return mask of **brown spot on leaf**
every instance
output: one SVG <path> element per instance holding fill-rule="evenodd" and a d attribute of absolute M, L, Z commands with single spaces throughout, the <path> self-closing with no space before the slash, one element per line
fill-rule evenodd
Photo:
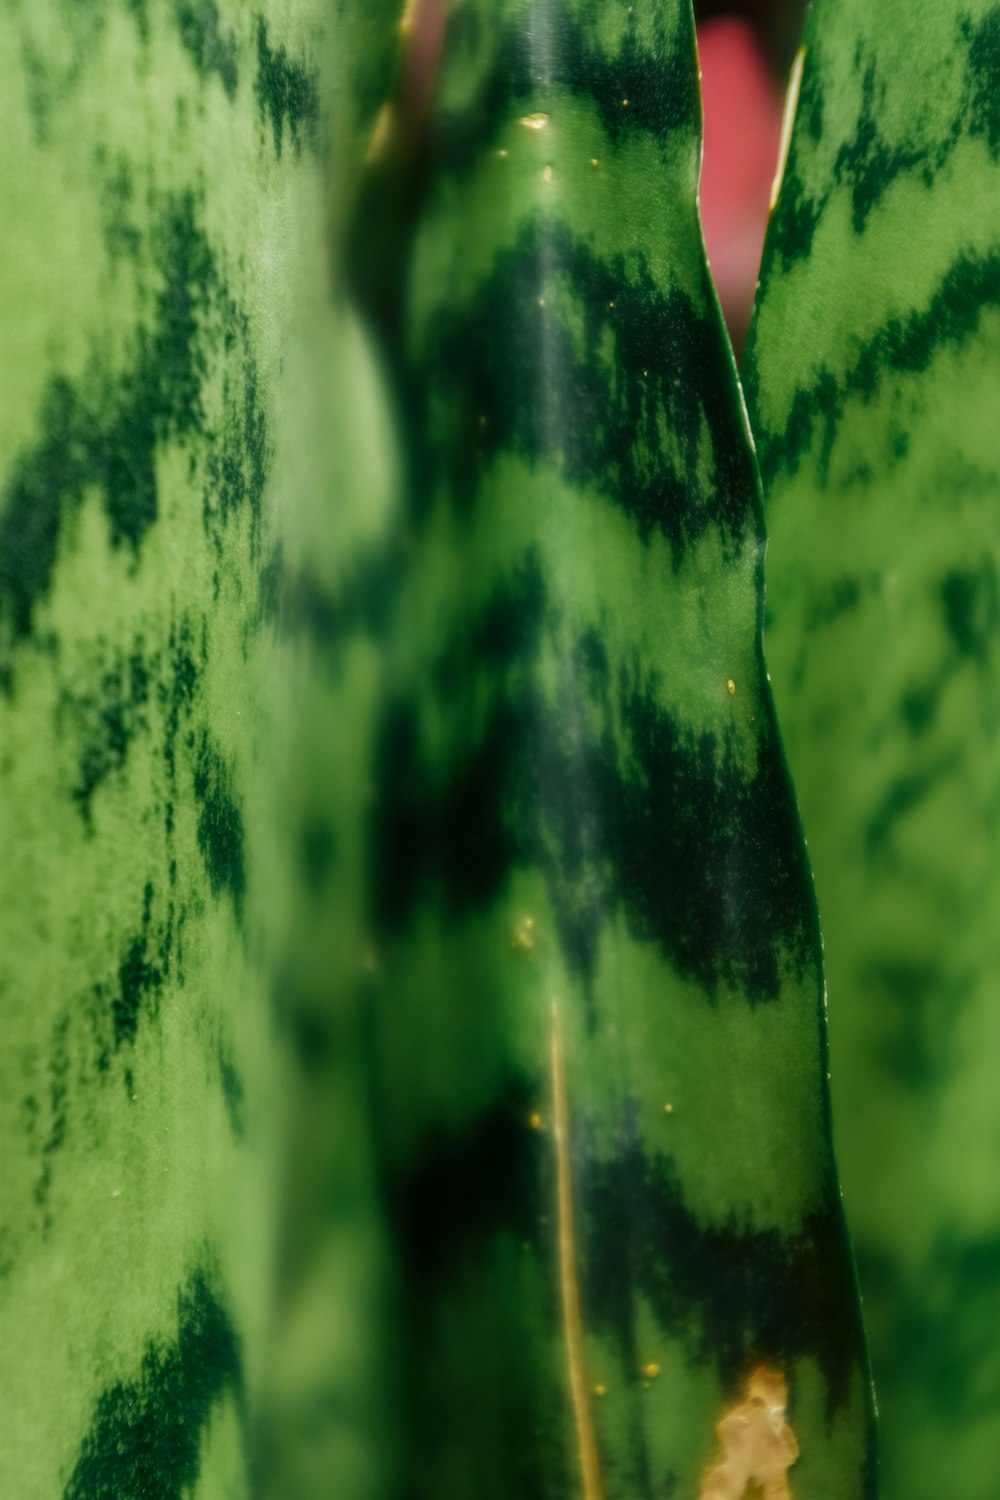
<path fill-rule="evenodd" d="M 744 1500 L 751 1485 L 768 1500 L 792 1500 L 786 1472 L 800 1455 L 796 1438 L 785 1417 L 788 1393 L 786 1381 L 780 1372 L 761 1367 L 754 1371 L 747 1382 L 747 1399 L 724 1416 L 716 1428 L 721 1451 L 718 1461 L 706 1474 L 702 1482 L 699 1500 Z"/>

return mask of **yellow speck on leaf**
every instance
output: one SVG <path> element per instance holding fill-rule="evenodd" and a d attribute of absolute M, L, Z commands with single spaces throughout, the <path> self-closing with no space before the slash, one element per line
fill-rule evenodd
<path fill-rule="evenodd" d="M 592 168 L 596 168 L 599 164 L 598 158 L 590 158 L 590 164 Z"/>
<path fill-rule="evenodd" d="M 622 100 L 622 107 L 626 109 L 629 105 L 629 101 L 627 98 Z"/>
<path fill-rule="evenodd" d="M 529 1121 L 531 1128 L 536 1130 L 541 1128 L 543 1123 L 542 1117 L 540 1113 L 536 1112 L 531 1114 Z"/>
<path fill-rule="evenodd" d="M 660 1365 L 654 1362 L 650 1362 L 645 1365 L 643 1369 L 643 1373 L 647 1379 L 652 1380 L 656 1378 L 660 1372 Z"/>
<path fill-rule="evenodd" d="M 664 1104 L 664 1112 L 668 1114 L 672 1114 L 674 1106 L 671 1101 Z"/>
<path fill-rule="evenodd" d="M 770 1500 L 792 1500 L 786 1473 L 800 1455 L 796 1438 L 785 1417 L 788 1393 L 784 1376 L 779 1372 L 761 1367 L 750 1376 L 747 1387 L 747 1400 L 729 1411 L 716 1426 L 722 1456 L 702 1479 L 699 1500 L 742 1500 L 750 1485 L 754 1485 Z"/>
<path fill-rule="evenodd" d="M 606 1395 L 607 1391 L 607 1387 L 603 1384 L 598 1384 L 593 1387 L 593 1394 L 597 1397 L 602 1397 Z"/>
<path fill-rule="evenodd" d="M 506 148 L 501 148 L 496 153 L 498 157 L 502 159 L 508 157 L 508 152 Z"/>
<path fill-rule="evenodd" d="M 553 170 L 551 165 L 546 165 L 543 169 L 543 180 L 549 185 L 553 179 Z"/>
<path fill-rule="evenodd" d="M 549 116 L 542 112 L 537 112 L 520 118 L 519 122 L 523 127 L 534 130 L 540 130 L 546 127 L 549 120 Z"/>
<path fill-rule="evenodd" d="M 727 690 L 730 695 L 735 695 L 736 691 L 736 682 L 731 678 L 727 680 Z"/>

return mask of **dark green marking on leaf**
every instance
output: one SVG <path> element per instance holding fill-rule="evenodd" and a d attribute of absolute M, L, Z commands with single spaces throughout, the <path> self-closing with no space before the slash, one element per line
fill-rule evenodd
<path fill-rule="evenodd" d="M 476 1430 L 484 1432 L 483 1406 L 489 1402 L 489 1424 L 500 1410 L 508 1441 L 503 1473 L 513 1492 L 530 1500 L 575 1492 L 560 1425 L 565 1415 L 561 1394 L 549 1393 L 542 1403 L 522 1325 L 503 1308 L 502 1287 L 493 1274 L 494 1255 L 507 1253 L 534 1265 L 555 1263 L 554 1170 L 550 1143 L 529 1122 L 538 1091 L 524 1077 L 508 1075 L 493 1103 L 464 1129 L 431 1129 L 409 1171 L 389 1177 L 389 1211 L 397 1237 L 407 1250 L 401 1262 L 401 1323 L 408 1339 L 428 1355 L 403 1365 L 406 1449 L 418 1470 L 421 1458 L 449 1441 L 460 1454 Z M 468 1318 L 470 1354 L 459 1370 L 435 1363 L 441 1309 L 454 1316 L 455 1287 L 461 1287 L 457 1305 Z M 479 1370 L 478 1339 L 489 1339 L 489 1367 L 502 1383 L 502 1405 L 495 1393 L 472 1389 L 471 1408 L 464 1399 L 440 1412 L 441 1383 L 459 1398 L 462 1384 Z M 559 1337 L 560 1309 L 557 1285 L 544 1275 L 536 1280 L 536 1337 L 547 1330 L 553 1342 Z M 482 1455 L 470 1461 L 483 1474 Z"/>
<path fill-rule="evenodd" d="M 159 685 L 158 692 L 161 708 L 164 714 L 163 760 L 166 768 L 168 791 L 165 807 L 165 824 L 168 838 L 174 833 L 174 802 L 177 792 L 177 741 L 182 720 L 188 717 L 197 691 L 199 668 L 194 655 L 193 631 L 190 621 L 185 618 L 177 625 L 172 625 L 168 642 L 168 663 L 166 675 Z"/>
<path fill-rule="evenodd" d="M 810 605 L 806 628 L 813 630 L 830 623 L 842 614 L 848 613 L 856 608 L 862 597 L 862 584 L 855 578 L 845 576 L 826 586 Z"/>
<path fill-rule="evenodd" d="M 246 483 L 245 492 L 255 523 L 259 523 L 261 504 L 267 478 L 269 455 L 266 414 L 260 400 L 257 367 L 252 358 L 248 358 L 244 374 L 244 400 L 242 418 L 242 453 L 246 471 Z"/>
<path fill-rule="evenodd" d="M 258 584 L 258 609 L 261 620 L 273 625 L 279 620 L 285 587 L 285 563 L 283 542 L 279 539 L 273 546 L 267 559 L 260 570 Z"/>
<path fill-rule="evenodd" d="M 1000 6 L 993 6 L 976 25 L 964 17 L 960 23 L 962 33 L 968 44 L 970 93 L 968 102 L 970 135 L 985 135 L 994 161 L 1000 156 Z"/>
<path fill-rule="evenodd" d="M 776 1229 L 750 1230 L 735 1223 L 705 1227 L 687 1206 L 669 1156 L 644 1152 L 637 1108 L 624 1113 L 615 1158 L 602 1161 L 595 1157 L 582 1124 L 573 1154 L 579 1167 L 583 1225 L 582 1292 L 587 1321 L 615 1332 L 626 1367 L 639 1380 L 640 1362 L 634 1322 L 640 1301 L 648 1305 L 664 1332 L 687 1342 L 697 1362 L 715 1362 L 722 1383 L 735 1396 L 753 1364 L 770 1364 L 788 1371 L 799 1358 L 815 1358 L 828 1384 L 828 1416 L 849 1402 L 858 1360 L 859 1325 L 843 1318 L 853 1299 L 853 1269 L 846 1250 L 840 1207 L 832 1187 L 828 1207 L 811 1215 L 797 1235 L 785 1236 Z"/>
<path fill-rule="evenodd" d="M 297 979 L 287 963 L 278 968 L 272 985 L 271 1002 L 276 1024 L 290 1036 L 298 1064 L 306 1074 L 317 1074 L 327 1067 L 335 1050 L 334 1027 L 328 1008 L 317 1007 L 314 993 Z"/>
<path fill-rule="evenodd" d="M 214 1408 L 225 1395 L 233 1396 L 244 1420 L 244 1379 L 240 1343 L 229 1317 L 205 1273 L 198 1270 L 178 1294 L 178 1327 L 176 1340 L 166 1345 L 151 1341 L 146 1346 L 136 1378 L 112 1383 L 98 1398 L 90 1425 L 62 1500 L 122 1500 L 126 1497 L 154 1497 L 158 1500 L 179 1500 L 193 1492 L 199 1473 L 202 1438 Z"/>
<path fill-rule="evenodd" d="M 974 986 L 972 976 L 951 976 L 944 965 L 889 957 L 871 961 L 865 976 L 866 992 L 874 996 L 879 1008 L 879 1056 L 899 1083 L 920 1093 L 947 1080 L 960 1056 L 955 1023 Z"/>
<path fill-rule="evenodd" d="M 985 554 L 978 569 L 948 572 L 941 585 L 941 595 L 947 628 L 960 656 L 985 663 L 1000 628 L 1000 581 L 994 560 Z"/>
<path fill-rule="evenodd" d="M 716 523 L 735 550 L 740 546 L 749 521 L 746 500 L 755 483 L 742 433 L 735 428 L 727 405 L 706 400 L 716 359 L 716 325 L 678 288 L 661 292 L 640 252 L 604 261 L 562 223 L 532 221 L 523 225 L 515 245 L 501 250 L 469 307 L 440 309 L 427 333 L 425 351 L 413 381 L 414 393 L 433 388 L 436 402 L 455 414 L 445 431 L 423 420 L 425 461 L 430 469 L 421 492 L 434 493 L 434 481 L 443 470 L 459 505 L 471 505 L 485 465 L 498 453 L 514 451 L 530 462 L 556 461 L 569 483 L 593 487 L 633 516 L 644 539 L 657 529 L 668 538 L 678 562 L 686 544 Z M 584 325 L 582 352 L 552 297 L 539 307 L 541 267 L 547 280 L 569 295 Z M 691 486 L 705 429 L 710 439 L 716 482 L 701 495 Z M 667 454 L 659 433 L 675 433 L 679 451 L 675 461 Z M 610 333 L 614 358 L 602 352 Z"/>
<path fill-rule="evenodd" d="M 885 372 L 917 373 L 927 369 L 938 348 L 961 345 L 976 335 L 983 312 L 1000 305 L 1000 254 L 961 254 L 946 271 L 925 308 L 891 318 L 868 340 L 861 344 L 853 366 L 838 380 L 825 365 L 809 387 L 799 388 L 794 397 L 783 433 L 758 433 L 761 472 L 766 485 L 772 483 L 780 469 L 795 473 L 801 455 L 810 447 L 816 425 L 822 424 L 821 475 L 825 477 L 840 417 L 852 397 L 870 398 Z M 755 376 L 751 367 L 748 384 L 752 386 Z"/>
<path fill-rule="evenodd" d="M 434 684 L 439 693 L 446 695 L 458 690 L 469 672 L 479 666 L 500 673 L 513 664 L 531 664 L 537 656 L 549 610 L 548 594 L 541 560 L 533 548 L 527 554 L 508 582 L 497 587 L 492 597 L 481 611 L 471 630 L 443 653 L 433 665 Z"/>
<path fill-rule="evenodd" d="M 834 1186 L 828 1186 L 829 1206 L 808 1217 L 798 1235 L 785 1236 L 775 1229 L 750 1230 L 734 1221 L 723 1225 L 702 1225 L 686 1205 L 671 1158 L 644 1148 L 638 1108 L 623 1114 L 615 1156 L 599 1159 L 581 1123 L 573 1155 L 579 1185 L 583 1242 L 581 1289 L 588 1321 L 613 1330 L 622 1350 L 625 1367 L 640 1375 L 634 1321 L 639 1301 L 647 1304 L 666 1334 L 688 1340 L 698 1361 L 716 1363 L 722 1383 L 736 1395 L 748 1369 L 763 1361 L 788 1370 L 799 1357 L 815 1357 L 826 1377 L 830 1413 L 849 1402 L 861 1339 L 859 1326 L 844 1317 L 852 1306 L 854 1278 Z"/>
<path fill-rule="evenodd" d="M 719 983 L 737 985 L 752 1002 L 777 997 L 782 952 L 808 962 L 810 922 L 801 894 L 808 887 L 779 756 L 764 729 L 757 771 L 745 779 L 732 744 L 688 731 L 657 704 L 654 681 L 645 681 L 637 664 L 613 676 L 597 632 L 586 632 L 563 657 L 556 702 L 547 701 L 530 679 L 546 630 L 558 628 L 548 619 L 544 581 L 537 560 L 529 555 L 521 571 L 499 588 L 462 648 L 497 671 L 498 686 L 483 736 L 446 767 L 428 764 L 418 741 L 419 703 L 399 698 L 388 707 L 376 750 L 379 792 L 372 870 L 377 911 L 390 929 L 402 930 L 418 902 L 434 888 L 455 915 L 487 905 L 500 892 L 515 865 L 538 866 L 546 876 L 566 961 L 586 983 L 593 977 L 602 922 L 622 905 L 634 936 L 657 944 L 681 974 L 697 979 L 711 996 Z M 436 687 L 445 694 L 470 665 L 450 653 L 435 668 Z M 622 724 L 620 745 L 613 725 Z"/>
<path fill-rule="evenodd" d="M 147 882 L 144 891 L 141 931 L 131 939 L 119 967 L 119 988 L 111 1006 L 115 1050 L 125 1042 L 134 1042 L 142 1011 L 151 1006 L 155 1007 L 164 976 L 163 969 L 149 961 L 151 911 L 154 892 L 152 884 Z"/>
<path fill-rule="evenodd" d="M 240 1074 L 231 1056 L 224 1046 L 220 1043 L 218 1054 L 219 1071 L 224 1100 L 231 1130 L 236 1139 L 242 1139 L 245 1132 L 245 1088 Z"/>
<path fill-rule="evenodd" d="M 217 74 L 229 99 L 235 98 L 238 83 L 235 41 L 233 37 L 224 38 L 221 31 L 219 14 L 215 0 L 174 0 L 173 11 L 183 45 L 192 58 L 200 75 L 205 78 Z"/>
<path fill-rule="evenodd" d="M 278 571 L 268 574 L 269 599 L 280 598 L 277 609 L 281 616 L 284 630 L 291 636 L 302 634 L 330 651 L 361 630 L 376 639 L 384 637 L 400 585 L 400 559 L 398 545 L 360 549 L 351 560 L 345 560 L 345 570 L 335 589 L 319 584 L 307 567 L 278 579 L 282 565 L 280 557 L 275 557 L 268 566 Z M 277 582 L 278 594 L 274 595 L 272 579 Z"/>
<path fill-rule="evenodd" d="M 761 272 L 762 279 L 769 274 L 772 264 L 777 260 L 784 269 L 800 260 L 806 260 L 811 253 L 815 234 L 830 196 L 829 191 L 813 197 L 807 194 L 799 174 L 794 143 L 789 154 L 781 184 L 781 212 L 772 216 L 769 225 Z M 752 379 L 753 363 L 749 359 L 746 379 Z M 807 69 L 803 83 L 803 93 L 809 76 Z"/>
<path fill-rule="evenodd" d="M 90 691 L 63 690 L 56 713 L 57 727 L 69 719 L 73 727 L 74 738 L 80 745 L 77 780 L 72 794 L 88 827 L 92 819 L 91 801 L 95 792 L 108 776 L 123 769 L 130 744 L 136 734 L 148 728 L 147 707 L 150 696 L 150 663 L 145 659 L 142 638 L 138 636 L 129 655 L 116 651 L 99 663 L 97 681 Z"/>
<path fill-rule="evenodd" d="M 578 1219 L 578 1252 L 585 1325 L 596 1333 L 609 1332 L 619 1345 L 625 1379 L 640 1383 L 643 1363 L 636 1320 L 641 1307 L 648 1308 L 667 1336 L 683 1342 L 691 1365 L 714 1365 L 725 1388 L 738 1397 L 749 1369 L 763 1361 L 788 1370 L 801 1358 L 816 1359 L 827 1381 L 827 1418 L 850 1406 L 861 1344 L 858 1320 L 843 1315 L 853 1304 L 854 1279 L 834 1183 L 828 1184 L 828 1205 L 807 1217 L 799 1233 L 785 1236 L 775 1229 L 751 1230 L 737 1222 L 703 1225 L 687 1206 L 670 1158 L 645 1147 L 637 1107 L 628 1106 L 622 1115 L 614 1156 L 603 1158 L 596 1152 L 592 1127 L 583 1116 L 574 1123 L 571 1154 Z M 555 1256 L 553 1159 L 547 1135 L 530 1127 L 540 1088 L 516 1076 L 500 1089 L 493 1103 L 461 1132 L 432 1127 L 415 1161 L 389 1184 L 389 1199 L 400 1239 L 407 1246 L 406 1289 L 411 1338 L 430 1338 L 437 1299 L 487 1261 L 486 1246 L 510 1243 L 546 1262 Z M 630 1446 L 639 1494 L 654 1496 L 662 1492 L 650 1483 L 648 1442 L 638 1429 Z M 556 1284 L 546 1281 L 544 1315 L 557 1334 L 561 1319 Z M 874 1500 L 874 1472 L 868 1473 L 861 1494 Z"/>
<path fill-rule="evenodd" d="M 193 194 L 185 192 L 169 199 L 156 235 L 156 263 L 162 277 L 152 327 L 137 329 L 135 364 L 119 377 L 102 377 L 99 361 L 79 387 L 60 376 L 52 377 L 43 400 L 37 443 L 15 461 L 0 517 L 0 612 L 8 614 L 16 637 L 31 631 L 33 601 L 48 590 L 56 556 L 63 507 L 79 505 L 87 488 L 94 485 L 103 493 L 113 544 L 138 547 L 157 514 L 155 451 L 157 442 L 198 432 L 202 426 L 201 384 L 206 368 L 199 334 L 216 276 L 213 257 L 196 219 Z"/>
<path fill-rule="evenodd" d="M 992 644 L 1000 627 L 1000 582 L 993 559 L 985 554 L 978 568 L 951 571 L 940 581 L 940 600 L 946 628 L 953 648 L 928 680 L 910 683 L 902 695 L 899 708 L 902 720 L 915 738 L 921 736 L 934 724 L 944 691 L 966 663 L 971 662 L 982 672 L 988 673 Z"/>
<path fill-rule="evenodd" d="M 48 1099 L 49 1129 L 42 1145 L 42 1167 L 33 1192 L 39 1208 L 45 1209 L 52 1180 L 52 1158 L 60 1149 L 65 1138 L 67 1125 L 66 1109 L 70 1068 L 69 1037 L 69 1014 L 64 1014 L 55 1024 L 48 1052 L 48 1066 L 49 1076 Z M 44 1227 L 48 1228 L 51 1221 L 46 1212 Z"/>
<path fill-rule="evenodd" d="M 443 786 L 434 785 L 440 778 L 422 761 L 418 740 L 418 705 L 402 700 L 391 706 L 383 722 L 376 762 L 382 790 L 378 805 L 372 862 L 378 911 L 389 928 L 402 928 L 428 885 L 438 879 L 446 892 L 449 909 L 455 913 L 489 904 L 520 852 L 513 832 L 506 827 L 501 811 L 516 728 L 511 711 L 495 710 L 487 737 L 460 769 L 454 769 Z"/>
<path fill-rule="evenodd" d="M 805 70 L 801 79 L 795 114 L 796 129 L 805 129 L 812 142 L 819 142 L 823 136 L 824 110 L 824 96 L 822 84 L 821 44 L 813 35 L 809 47 L 809 67 Z M 785 184 L 782 178 L 781 189 L 783 193 Z"/>
<path fill-rule="evenodd" d="M 942 781 L 952 775 L 960 760 L 959 752 L 950 752 L 932 764 L 899 777 L 890 784 L 881 803 L 870 816 L 865 827 L 865 849 L 869 858 L 878 857 L 892 859 L 891 842 L 894 827 L 916 806 L 930 795 Z"/>
<path fill-rule="evenodd" d="M 318 80 L 302 64 L 291 59 L 283 46 L 273 50 L 269 44 L 267 21 L 260 16 L 257 26 L 257 72 L 255 90 L 261 119 L 270 118 L 276 154 L 281 158 L 286 122 L 294 150 L 298 154 L 304 141 L 310 147 L 316 147 L 319 118 Z"/>
<path fill-rule="evenodd" d="M 911 1276 L 904 1292 L 899 1286 L 899 1262 L 872 1249 L 859 1247 L 858 1265 L 863 1287 L 872 1289 L 874 1302 L 893 1311 L 880 1341 L 886 1349 L 882 1363 L 887 1383 L 906 1388 L 912 1381 L 912 1360 L 929 1360 L 926 1351 L 933 1350 L 933 1369 L 939 1373 L 933 1384 L 933 1400 L 941 1404 L 944 1420 L 961 1426 L 967 1422 L 991 1424 L 1000 1403 L 1000 1367 L 995 1330 L 1000 1312 L 1000 1236 L 987 1232 L 971 1237 L 943 1235 L 933 1246 L 917 1273 Z"/>
<path fill-rule="evenodd" d="M 142 42 L 148 41 L 149 31 L 148 0 L 126 0 L 127 7 L 134 17 Z"/>
<path fill-rule="evenodd" d="M 852 224 L 856 234 L 863 232 L 868 215 L 895 179 L 919 166 L 930 165 L 932 155 L 926 146 L 889 145 L 879 131 L 878 122 L 882 112 L 884 89 L 879 86 L 874 58 L 866 62 L 860 46 L 854 62 L 858 71 L 862 70 L 862 101 L 853 140 L 842 143 L 834 164 L 834 179 L 839 184 L 847 182 L 851 185 Z M 942 159 L 948 154 L 961 126 L 956 121 L 954 140 L 939 144 L 938 152 Z"/>
<path fill-rule="evenodd" d="M 201 734 L 193 780 L 193 788 L 198 807 L 197 838 L 213 895 L 218 897 L 226 890 L 232 899 L 237 920 L 241 920 L 246 886 L 243 821 L 241 812 L 232 795 L 230 770 L 206 731 Z"/>
<path fill-rule="evenodd" d="M 133 261 L 138 255 L 142 241 L 142 234 L 133 219 L 132 211 L 135 200 L 135 187 L 131 165 L 123 153 L 113 164 L 108 162 L 106 149 L 100 143 L 95 150 L 96 169 L 101 181 L 102 224 L 105 244 L 110 261 L 114 264 L 122 260 Z"/>
<path fill-rule="evenodd" d="M 784 773 L 770 730 L 762 730 L 757 772 L 745 780 L 727 737 L 720 762 L 711 735 L 694 739 L 657 706 L 653 693 L 634 680 L 621 706 L 633 741 L 633 768 L 612 793 L 621 802 L 614 855 L 623 901 L 636 935 L 659 943 L 681 973 L 700 979 L 710 994 L 718 982 L 737 985 L 753 1000 L 767 1000 L 779 994 L 781 950 L 809 966 L 811 915 L 801 894 L 809 889 Z M 663 839 L 669 839 L 670 853 L 665 859 Z"/>
<path fill-rule="evenodd" d="M 781 209 L 770 222 L 760 284 L 766 285 L 774 259 L 784 268 L 810 256 L 814 232 L 837 186 L 850 187 L 853 231 L 863 234 L 869 215 L 898 177 L 918 171 L 929 188 L 965 134 L 986 136 L 992 156 L 1000 154 L 1000 9 L 995 7 L 977 24 L 964 17 L 959 21 L 959 34 L 968 49 L 969 65 L 965 97 L 946 134 L 928 139 L 892 143 L 880 132 L 881 105 L 885 90 L 874 59 L 859 42 L 856 50 L 855 70 L 861 78 L 861 99 L 852 139 L 842 142 L 829 173 L 830 186 L 814 196 L 807 195 L 799 174 L 799 137 L 804 131 L 814 144 L 821 139 L 823 116 L 822 69 L 817 43 L 813 43 L 809 65 L 805 68 L 796 114 L 799 127 L 793 139 L 781 187 Z"/>
<path fill-rule="evenodd" d="M 234 391 L 228 377 L 225 386 L 225 417 L 221 435 L 212 447 L 207 464 L 208 480 L 204 501 L 205 527 L 211 531 L 214 518 L 219 514 L 224 522 L 245 505 L 249 508 L 251 527 L 251 546 L 255 554 L 258 541 L 262 501 L 269 471 L 270 454 L 266 415 L 260 401 L 257 367 L 252 355 L 247 354 L 242 377 L 242 390 Z M 229 321 L 239 325 L 243 323 L 235 309 L 229 309 Z M 245 346 L 248 340 L 244 323 L 239 332 Z"/>
<path fill-rule="evenodd" d="M 214 257 L 197 219 L 193 194 L 188 190 L 170 199 L 157 236 L 157 262 L 164 281 L 157 302 L 157 315 L 153 340 L 139 373 L 148 388 L 146 400 L 154 416 L 171 435 L 182 436 L 202 429 L 201 383 L 205 373 L 205 359 L 198 335 L 211 292 L 219 286 Z"/>
<path fill-rule="evenodd" d="M 900 714 L 903 722 L 913 737 L 918 738 L 930 728 L 936 717 L 942 691 L 952 673 L 945 668 L 929 682 L 909 685 L 900 702 Z"/>
<path fill-rule="evenodd" d="M 299 866 L 307 888 L 314 894 L 320 894 L 336 861 L 337 845 L 334 829 L 321 815 L 315 814 L 306 821 L 300 831 L 299 842 Z"/>
<path fill-rule="evenodd" d="M 8 1224 L 0 1225 L 0 1286 L 11 1273 L 15 1264 L 15 1254 L 11 1247 L 12 1237 L 11 1229 Z"/>
<path fill-rule="evenodd" d="M 70 45 L 62 55 L 67 61 L 62 61 L 59 55 L 39 46 L 26 30 L 22 42 L 20 61 L 23 67 L 27 102 L 36 141 L 42 145 L 48 140 L 50 113 L 74 90 L 85 70 L 86 65 L 99 43 L 106 20 L 105 8 L 100 5 L 65 5 L 60 19 Z M 10 74 L 8 86 L 13 88 L 16 75 L 16 69 Z"/>
<path fill-rule="evenodd" d="M 36 142 L 43 145 L 48 137 L 49 113 L 51 106 L 51 87 L 42 58 L 37 48 L 26 40 L 22 49 L 22 56 L 26 97 Z"/>
<path fill-rule="evenodd" d="M 418 1160 L 392 1183 L 391 1199 L 401 1243 L 407 1245 L 406 1276 L 418 1306 L 429 1293 L 445 1284 L 452 1272 L 490 1236 L 502 1230 L 518 1241 L 539 1248 L 540 1226 L 555 1195 L 550 1146 L 544 1134 L 528 1125 L 540 1091 L 525 1078 L 511 1076 L 501 1088 L 494 1102 L 465 1130 L 453 1132 L 441 1127 L 431 1130 L 424 1139 Z M 462 1215 L 455 1216 L 455 1203 L 462 1203 Z M 553 1300 L 553 1326 L 559 1314 Z"/>
<path fill-rule="evenodd" d="M 41 437 L 36 445 L 15 464 L 0 517 L 0 608 L 9 615 L 15 634 L 24 636 L 30 632 L 32 601 L 47 590 L 55 560 L 62 503 L 79 503 L 86 480 L 86 446 L 81 435 L 86 424 L 75 389 L 62 377 L 54 377 L 44 397 L 40 420 Z"/>
<path fill-rule="evenodd" d="M 667 10 L 646 12 L 647 32 L 642 38 L 634 15 L 630 17 L 620 52 L 610 56 L 601 46 L 590 27 L 583 26 L 567 4 L 540 0 L 521 9 L 492 47 L 495 63 L 471 103 L 459 111 L 437 111 L 433 146 L 436 169 L 445 172 L 463 171 L 476 160 L 485 141 L 489 141 L 521 100 L 538 95 L 540 85 L 539 58 L 545 58 L 544 87 L 547 92 L 559 89 L 593 101 L 612 143 L 625 132 L 646 131 L 662 139 L 678 128 L 694 129 L 701 110 L 689 61 L 690 54 L 666 28 Z M 475 57 L 480 44 L 481 12 L 466 6 L 450 20 L 447 44 L 453 69 L 459 68 L 463 52 Z"/>

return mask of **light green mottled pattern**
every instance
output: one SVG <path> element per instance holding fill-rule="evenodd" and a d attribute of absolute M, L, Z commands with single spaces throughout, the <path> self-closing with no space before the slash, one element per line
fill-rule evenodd
<path fill-rule="evenodd" d="M 282 375 L 300 294 L 303 209 L 319 198 L 317 143 L 324 6 L 137 0 L 88 5 L 30 2 L 0 10 L 0 172 L 5 210 L 0 252 L 0 387 L 0 1016 L 0 1401 L 4 1414 L 0 1492 L 26 1500 L 140 1494 L 211 1500 L 248 1494 L 254 1423 L 272 1347 L 271 1282 L 285 1077 L 275 1065 L 270 967 L 285 926 L 279 880 L 286 830 L 274 825 L 277 748 L 270 732 L 280 577 L 276 501 L 290 446 Z"/>
<path fill-rule="evenodd" d="M 887 1500 L 957 1494 L 980 1500 L 994 1496 L 1000 1411 L 1000 1204 L 996 1062 L 1000 1040 L 1000 883 L 998 742 L 1000 689 L 997 390 L 1000 367 L 1000 7 L 983 4 L 865 4 L 858 0 L 817 0 L 807 33 L 804 81 L 780 200 L 770 229 L 747 363 L 748 401 L 764 478 L 769 540 L 765 648 L 816 875 L 828 972 L 835 1135 L 872 1345 Z"/>
<path fill-rule="evenodd" d="M 871 1416 L 852 1276 L 829 1149 L 819 953 L 811 885 L 776 735 L 759 644 L 761 532 L 755 467 L 697 221 L 698 106 L 692 17 L 686 4 L 464 3 L 450 8 L 421 212 L 399 227 L 397 200 L 379 206 L 376 159 L 356 256 L 408 431 L 390 629 L 389 687 L 373 765 L 371 880 L 377 941 L 371 953 L 377 1145 L 401 1259 L 406 1495 L 594 1499 L 585 1428 L 592 1424 L 599 1490 L 606 1500 L 695 1494 L 717 1454 L 716 1426 L 761 1363 L 787 1376 L 801 1457 L 790 1475 L 795 1496 L 871 1495 Z M 398 258 L 380 298 L 366 252 L 389 223 Z M 569 1258 L 580 1287 L 582 1334 L 576 1350 L 562 1309 Z M 575 1205 L 572 1245 L 556 1194 L 561 1141 Z M 558 1133 L 553 1045 L 564 1047 L 568 1125 Z M 568 1367 L 582 1373 L 583 1403 L 572 1401 Z"/>

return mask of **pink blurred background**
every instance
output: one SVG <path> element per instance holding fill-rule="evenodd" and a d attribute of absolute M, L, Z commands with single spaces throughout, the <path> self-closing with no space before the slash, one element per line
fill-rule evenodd
<path fill-rule="evenodd" d="M 766 42 L 750 17 L 720 14 L 699 21 L 698 36 L 704 117 L 704 151 L 700 191 L 701 215 L 709 262 L 737 357 L 741 354 L 748 327 L 768 216 L 771 189 L 777 162 L 783 106 L 784 72 L 768 54 Z"/>

